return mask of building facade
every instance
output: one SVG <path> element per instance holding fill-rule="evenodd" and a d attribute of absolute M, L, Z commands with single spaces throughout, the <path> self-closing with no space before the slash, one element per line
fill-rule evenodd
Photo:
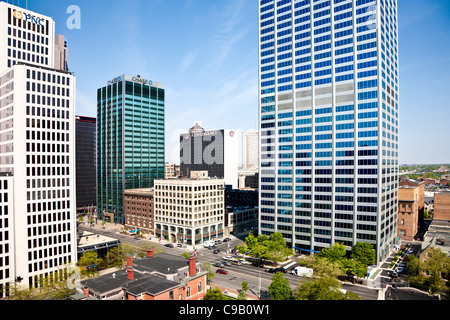
<path fill-rule="evenodd" d="M 178 243 L 184 245 L 198 245 L 208 240 L 219 239 L 224 238 L 224 179 L 207 178 L 188 178 L 156 180 L 154 189 L 155 213 L 155 235 L 171 242 Z"/>
<path fill-rule="evenodd" d="M 377 254 L 377 263 L 385 258 L 393 246 L 397 232 L 398 142 L 398 52 L 397 0 L 318 0 L 262 0 L 258 2 L 259 44 L 260 164 L 260 233 L 281 232 L 289 245 L 306 250 L 319 250 L 338 242 L 343 243 L 349 251 L 355 243 L 360 241 L 372 243 Z"/>
<path fill-rule="evenodd" d="M 78 116 L 75 117 L 76 145 L 76 205 L 79 210 L 85 210 L 96 206 L 97 201 L 96 190 L 97 186 L 96 181 L 96 119 L 92 117 Z"/>
<path fill-rule="evenodd" d="M 190 129 L 188 133 L 180 135 L 180 172 L 181 176 L 189 177 L 191 171 L 208 171 L 208 176 L 226 180 L 224 184 L 231 185 L 236 189 L 238 185 L 238 138 L 233 130 L 218 130 L 206 131 L 197 124 Z"/>
<path fill-rule="evenodd" d="M 249 169 L 253 169 L 258 168 L 259 164 L 259 133 L 256 131 L 244 131 L 242 135 L 242 169 L 246 170 Z"/>
<path fill-rule="evenodd" d="M 443 220 L 450 221 L 450 192 L 438 192 L 434 193 L 434 204 L 433 219 L 438 220 Z"/>
<path fill-rule="evenodd" d="M 415 186 L 408 186 L 400 186 L 398 190 L 398 206 L 399 210 L 398 217 L 398 237 L 404 240 L 412 241 L 417 234 L 419 230 L 420 214 L 422 208 L 422 215 L 424 206 L 423 203 L 423 191 L 419 185 Z"/>
<path fill-rule="evenodd" d="M 45 277 L 56 277 L 61 270 L 61 266 L 76 261 L 75 144 L 75 77 L 69 72 L 54 69 L 54 21 L 50 18 L 13 5 L 2 2 L 0 6 L 0 92 L 0 172 L 11 172 L 14 178 L 13 224 L 14 248 L 9 249 L 14 253 L 15 267 L 11 275 L 21 286 L 39 286 L 39 281 Z"/>
<path fill-rule="evenodd" d="M 140 229 L 140 231 L 154 234 L 154 195 L 153 188 L 143 188 L 141 189 L 126 189 L 124 192 L 124 215 L 125 227 L 133 229 Z"/>
<path fill-rule="evenodd" d="M 0 299 L 6 297 L 10 286 L 13 286 L 16 279 L 15 276 L 15 263 L 14 254 L 15 250 L 14 239 L 14 195 L 13 193 L 14 189 L 13 184 L 14 180 L 11 174 L 2 172 L 4 173 L 0 173 Z"/>
<path fill-rule="evenodd" d="M 164 140 L 164 115 L 165 91 L 162 84 L 157 82 L 127 75 L 123 75 L 108 82 L 108 85 L 97 90 L 97 213 L 99 218 L 123 224 L 123 190 L 128 189 L 149 188 L 153 186 L 153 180 L 164 178 Z"/>

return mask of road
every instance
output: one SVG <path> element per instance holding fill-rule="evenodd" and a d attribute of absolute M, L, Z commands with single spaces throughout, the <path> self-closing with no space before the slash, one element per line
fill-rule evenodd
<path fill-rule="evenodd" d="M 243 280 L 248 283 L 249 293 L 253 295 L 259 296 L 263 299 L 268 299 L 268 288 L 272 281 L 273 274 L 266 271 L 269 268 L 260 268 L 249 265 L 233 265 L 225 267 L 229 274 L 221 274 L 215 273 L 212 283 L 220 286 L 224 286 L 236 290 L 241 289 Z M 103 229 L 100 227 L 91 228 L 85 225 L 79 225 L 80 229 L 102 234 L 119 240 L 124 243 L 129 243 L 137 245 L 141 245 L 145 242 L 152 246 L 162 250 L 166 253 L 179 256 L 187 249 L 177 248 L 168 248 L 163 245 L 167 242 L 160 242 L 145 240 L 137 240 L 133 237 L 121 234 L 116 230 Z M 215 255 L 212 250 L 202 247 L 197 247 L 197 260 L 202 263 L 207 261 L 213 265 L 218 262 L 224 262 L 223 257 L 229 255 L 235 256 L 226 252 L 237 245 L 242 244 L 242 240 L 233 237 L 232 243 L 224 242 L 215 246 L 221 251 Z M 349 284 L 343 284 L 343 288 L 349 291 L 353 291 L 361 297 L 361 300 L 377 300 L 378 296 L 378 290 L 372 289 L 366 287 Z M 287 268 L 288 272 L 284 275 L 289 281 L 292 290 L 299 286 L 300 281 L 307 281 L 303 278 L 290 274 L 290 270 L 297 265 L 293 264 Z M 193 251 L 187 250 L 188 254 Z M 213 270 L 218 269 L 213 266 Z"/>

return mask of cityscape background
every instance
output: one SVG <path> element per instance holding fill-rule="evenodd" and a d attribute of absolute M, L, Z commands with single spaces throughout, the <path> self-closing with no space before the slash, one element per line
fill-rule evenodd
<path fill-rule="evenodd" d="M 69 48 L 69 69 L 77 78 L 76 114 L 96 117 L 96 89 L 121 74 L 137 75 L 163 83 L 166 90 L 166 161 L 179 163 L 178 136 L 197 122 L 206 129 L 229 128 L 238 132 L 258 129 L 258 58 L 257 1 L 243 0 L 232 0 L 202 1 L 198 0 L 144 1 L 109 1 L 58 1 L 28 0 L 28 10 L 44 12 L 55 20 L 57 33 L 64 34 Z M 430 0 L 425 3 L 418 0 L 399 0 L 400 119 L 399 164 L 447 163 L 450 156 L 450 143 L 446 136 L 446 128 L 450 114 L 448 85 L 450 81 L 450 40 L 447 33 L 450 26 L 450 3 L 445 0 Z M 71 4 L 80 7 L 81 29 L 69 29 L 65 23 L 72 14 L 66 10 Z"/>

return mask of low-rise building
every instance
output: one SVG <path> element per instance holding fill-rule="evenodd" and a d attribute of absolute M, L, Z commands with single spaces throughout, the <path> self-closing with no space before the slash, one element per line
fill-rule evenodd
<path fill-rule="evenodd" d="M 419 229 L 419 223 L 420 209 L 423 213 L 423 201 L 424 197 L 422 188 L 419 186 L 409 186 L 405 185 L 399 187 L 398 192 L 398 206 L 399 210 L 398 215 L 398 235 L 401 239 L 406 240 L 413 240 Z"/>
<path fill-rule="evenodd" d="M 434 195 L 434 211 L 433 218 L 437 220 L 443 220 L 450 221 L 450 192 L 436 192 Z"/>
<path fill-rule="evenodd" d="M 207 171 L 192 171 L 189 178 L 168 179 L 162 180 L 155 180 L 154 192 L 155 236 L 162 238 L 171 242 L 187 245 L 198 245 L 208 240 L 220 239 L 224 237 L 224 179 L 212 178 L 208 177 Z"/>
<path fill-rule="evenodd" d="M 107 274 L 80 282 L 80 289 L 86 297 L 94 297 L 100 300 L 202 300 L 206 294 L 207 276 L 207 271 L 203 270 L 201 264 L 196 262 L 196 256 L 192 256 L 188 259 L 177 256 L 164 253 L 153 255 L 152 249 L 148 249 L 146 258 L 133 260 L 131 256 L 127 257 L 127 268 L 111 274 Z"/>

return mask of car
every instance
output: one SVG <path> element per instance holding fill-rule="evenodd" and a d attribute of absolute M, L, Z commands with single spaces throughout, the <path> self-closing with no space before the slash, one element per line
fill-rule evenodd
<path fill-rule="evenodd" d="M 402 267 L 398 267 L 397 269 L 397 273 L 402 273 L 404 270 L 404 268 Z"/>
<path fill-rule="evenodd" d="M 400 267 L 405 267 L 406 266 L 406 262 L 402 262 L 401 264 L 400 262 Z"/>
<path fill-rule="evenodd" d="M 228 274 L 228 271 L 224 269 L 218 269 L 217 268 L 216 273 L 224 274 Z"/>
<path fill-rule="evenodd" d="M 222 240 L 217 240 L 216 239 L 215 244 L 219 244 L 222 243 Z"/>
<path fill-rule="evenodd" d="M 255 267 L 263 268 L 264 267 L 263 263 L 259 262 L 253 262 L 251 265 Z"/>
<path fill-rule="evenodd" d="M 226 266 L 230 266 L 233 264 L 229 261 L 225 261 L 222 263 Z"/>
<path fill-rule="evenodd" d="M 270 268 L 266 270 L 264 271 L 266 272 L 273 273 L 277 272 L 275 270 L 275 268 Z"/>
<path fill-rule="evenodd" d="M 224 266 L 224 264 L 219 262 L 217 263 L 215 263 L 214 266 L 216 267 L 223 268 Z"/>
<path fill-rule="evenodd" d="M 250 264 L 250 262 L 249 262 L 244 259 L 238 259 L 238 261 L 242 264 Z"/>
<path fill-rule="evenodd" d="M 285 268 L 281 267 L 277 268 L 275 268 L 275 272 L 279 272 L 286 273 L 287 271 Z"/>
<path fill-rule="evenodd" d="M 410 254 L 414 254 L 414 250 L 411 249 L 406 253 Z"/>
<path fill-rule="evenodd" d="M 182 244 L 178 243 L 180 244 L 177 244 L 178 249 L 179 248 L 182 248 Z"/>
<path fill-rule="evenodd" d="M 225 238 L 224 237 L 223 242 L 228 242 L 232 240 L 229 238 Z"/>
<path fill-rule="evenodd" d="M 232 257 L 230 256 L 224 256 L 223 259 L 226 260 L 232 260 Z"/>
<path fill-rule="evenodd" d="M 393 278 L 394 278 L 398 277 L 398 273 L 395 271 L 394 271 L 389 275 Z"/>
<path fill-rule="evenodd" d="M 166 247 L 173 248 L 174 247 L 173 244 L 169 243 L 164 245 Z"/>
<path fill-rule="evenodd" d="M 218 254 L 220 251 L 220 249 L 216 249 L 212 252 L 215 254 Z"/>

